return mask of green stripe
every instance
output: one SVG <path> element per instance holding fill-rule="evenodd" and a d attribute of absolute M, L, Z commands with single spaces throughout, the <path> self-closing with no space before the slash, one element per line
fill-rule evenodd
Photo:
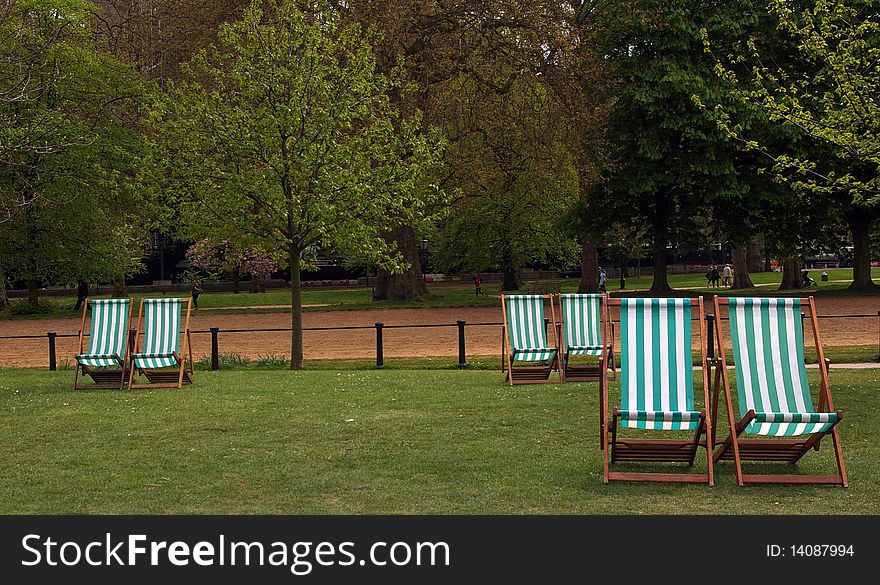
<path fill-rule="evenodd" d="M 656 307 L 651 302 L 651 322 L 652 340 L 653 346 L 657 350 L 647 354 L 651 358 L 653 369 L 653 404 L 655 410 L 660 410 L 664 395 L 668 393 L 668 387 L 664 393 L 664 383 L 668 384 L 668 378 L 664 381 L 661 371 L 661 367 L 662 357 L 661 348 L 665 340 L 661 338 L 660 330 L 661 314 L 661 310 L 664 305 L 659 298 Z M 672 348 L 668 348 L 666 352 L 671 352 Z"/>

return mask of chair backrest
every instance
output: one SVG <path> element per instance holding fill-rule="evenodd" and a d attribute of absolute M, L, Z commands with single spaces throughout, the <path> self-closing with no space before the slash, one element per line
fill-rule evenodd
<path fill-rule="evenodd" d="M 116 355 L 124 357 L 126 353 L 129 327 L 130 305 L 130 299 L 90 299 L 88 303 L 91 308 L 91 324 L 88 355 Z"/>
<path fill-rule="evenodd" d="M 598 348 L 602 347 L 601 333 L 600 294 L 562 294 L 560 297 L 562 317 L 564 323 L 565 343 L 567 347 L 585 347 Z"/>
<path fill-rule="evenodd" d="M 758 412 L 795 413 L 814 412 L 805 368 L 803 328 L 801 317 L 801 304 L 799 298 L 747 298 L 731 297 L 729 301 L 729 326 L 736 373 L 736 383 L 741 415 L 745 415 L 751 408 Z"/>
<path fill-rule="evenodd" d="M 508 335 L 511 348 L 519 351 L 524 350 L 543 349 L 548 348 L 544 312 L 544 297 L 540 295 L 505 295 L 504 298 L 508 329 Z"/>
<path fill-rule="evenodd" d="M 166 355 L 178 351 L 180 333 L 182 300 L 178 298 L 161 299 L 144 299 L 144 338 L 141 353 L 148 354 L 162 354 Z"/>
<path fill-rule="evenodd" d="M 694 411 L 691 324 L 691 300 L 686 298 L 639 298 L 620 300 L 621 377 L 621 411 Z"/>

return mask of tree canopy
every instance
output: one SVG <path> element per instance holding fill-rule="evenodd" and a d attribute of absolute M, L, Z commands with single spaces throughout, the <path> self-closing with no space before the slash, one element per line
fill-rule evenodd
<path fill-rule="evenodd" d="M 153 116 L 162 138 L 161 149 L 187 234 L 225 239 L 272 252 L 283 250 L 290 265 L 292 293 L 292 368 L 302 368 L 302 335 L 300 283 L 301 256 L 310 245 L 319 244 L 327 249 L 362 255 L 392 269 L 401 266 L 397 251 L 381 237 L 381 233 L 399 223 L 420 219 L 440 193 L 425 177 L 437 159 L 443 146 L 438 136 L 423 133 L 418 113 L 402 120 L 390 106 L 388 95 L 392 88 L 405 89 L 403 73 L 397 69 L 390 78 L 378 73 L 373 47 L 377 33 L 356 24 L 341 26 L 338 16 L 320 3 L 291 0 L 274 0 L 267 3 L 256 1 L 245 10 L 243 20 L 221 26 L 218 45 L 198 54 L 187 68 L 190 81 L 171 85 L 167 98 L 161 101 Z"/>

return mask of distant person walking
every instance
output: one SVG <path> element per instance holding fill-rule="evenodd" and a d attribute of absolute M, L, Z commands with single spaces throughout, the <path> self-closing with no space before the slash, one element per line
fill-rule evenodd
<path fill-rule="evenodd" d="M 80 278 L 77 283 L 77 299 L 74 308 L 75 311 L 80 309 L 85 300 L 88 296 L 88 285 L 84 279 Z"/>
<path fill-rule="evenodd" d="M 479 273 L 474 275 L 473 279 L 475 290 L 475 296 L 479 297 L 480 296 L 486 296 L 482 291 L 482 281 L 481 277 Z"/>
<path fill-rule="evenodd" d="M 720 273 L 717 265 L 713 265 L 711 275 L 711 286 L 715 287 L 719 287 L 720 277 Z"/>
<path fill-rule="evenodd" d="M 723 269 L 722 273 L 723 281 L 723 286 L 728 287 L 732 286 L 732 270 L 729 264 L 726 264 Z"/>
<path fill-rule="evenodd" d="M 194 308 L 198 309 L 198 297 L 203 291 L 198 281 L 193 281 L 191 291 L 191 295 L 193 300 L 193 304 Z"/>
<path fill-rule="evenodd" d="M 712 285 L 712 266 L 710 265 L 707 270 L 705 276 L 707 280 L 707 287 L 711 287 Z"/>
<path fill-rule="evenodd" d="M 600 292 L 607 293 L 606 283 L 607 279 L 606 273 L 603 268 L 600 267 L 599 270 L 598 283 Z"/>

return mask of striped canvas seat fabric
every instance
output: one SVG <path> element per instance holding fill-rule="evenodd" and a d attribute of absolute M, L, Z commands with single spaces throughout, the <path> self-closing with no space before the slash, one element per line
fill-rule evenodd
<path fill-rule="evenodd" d="M 569 355 L 602 355 L 603 349 L 601 338 L 600 300 L 602 295 L 594 294 L 562 294 L 560 297 L 565 336 L 566 348 Z"/>
<path fill-rule="evenodd" d="M 691 299 L 645 299 L 621 299 L 620 304 L 621 366 L 621 427 L 630 428 L 668 430 L 696 430 L 700 422 L 700 412 L 695 410 L 693 388 L 693 373 L 691 347 Z"/>
<path fill-rule="evenodd" d="M 86 353 L 77 355 L 76 359 L 79 364 L 91 367 L 102 367 L 118 365 L 125 355 L 128 336 L 130 305 L 129 299 L 99 299 L 88 301 L 92 312 L 89 345 Z"/>
<path fill-rule="evenodd" d="M 800 298 L 739 298 L 731 297 L 729 302 L 730 332 L 736 371 L 736 383 L 741 416 L 754 409 L 758 417 L 750 423 L 744 431 L 749 434 L 773 436 L 795 436 L 826 431 L 838 421 L 837 413 L 818 413 L 814 411 L 805 368 L 803 331 Z"/>
<path fill-rule="evenodd" d="M 555 349 L 548 346 L 544 317 L 544 299 L 542 295 L 511 295 L 505 297 L 506 310 L 509 330 L 508 334 L 510 345 L 513 351 L 513 361 L 544 361 L 553 357 Z"/>
<path fill-rule="evenodd" d="M 178 297 L 169 299 L 145 299 L 143 322 L 144 331 L 142 351 L 131 356 L 136 367 L 143 369 L 156 369 L 180 365 L 172 354 L 178 352 L 181 320 L 181 301 Z"/>

